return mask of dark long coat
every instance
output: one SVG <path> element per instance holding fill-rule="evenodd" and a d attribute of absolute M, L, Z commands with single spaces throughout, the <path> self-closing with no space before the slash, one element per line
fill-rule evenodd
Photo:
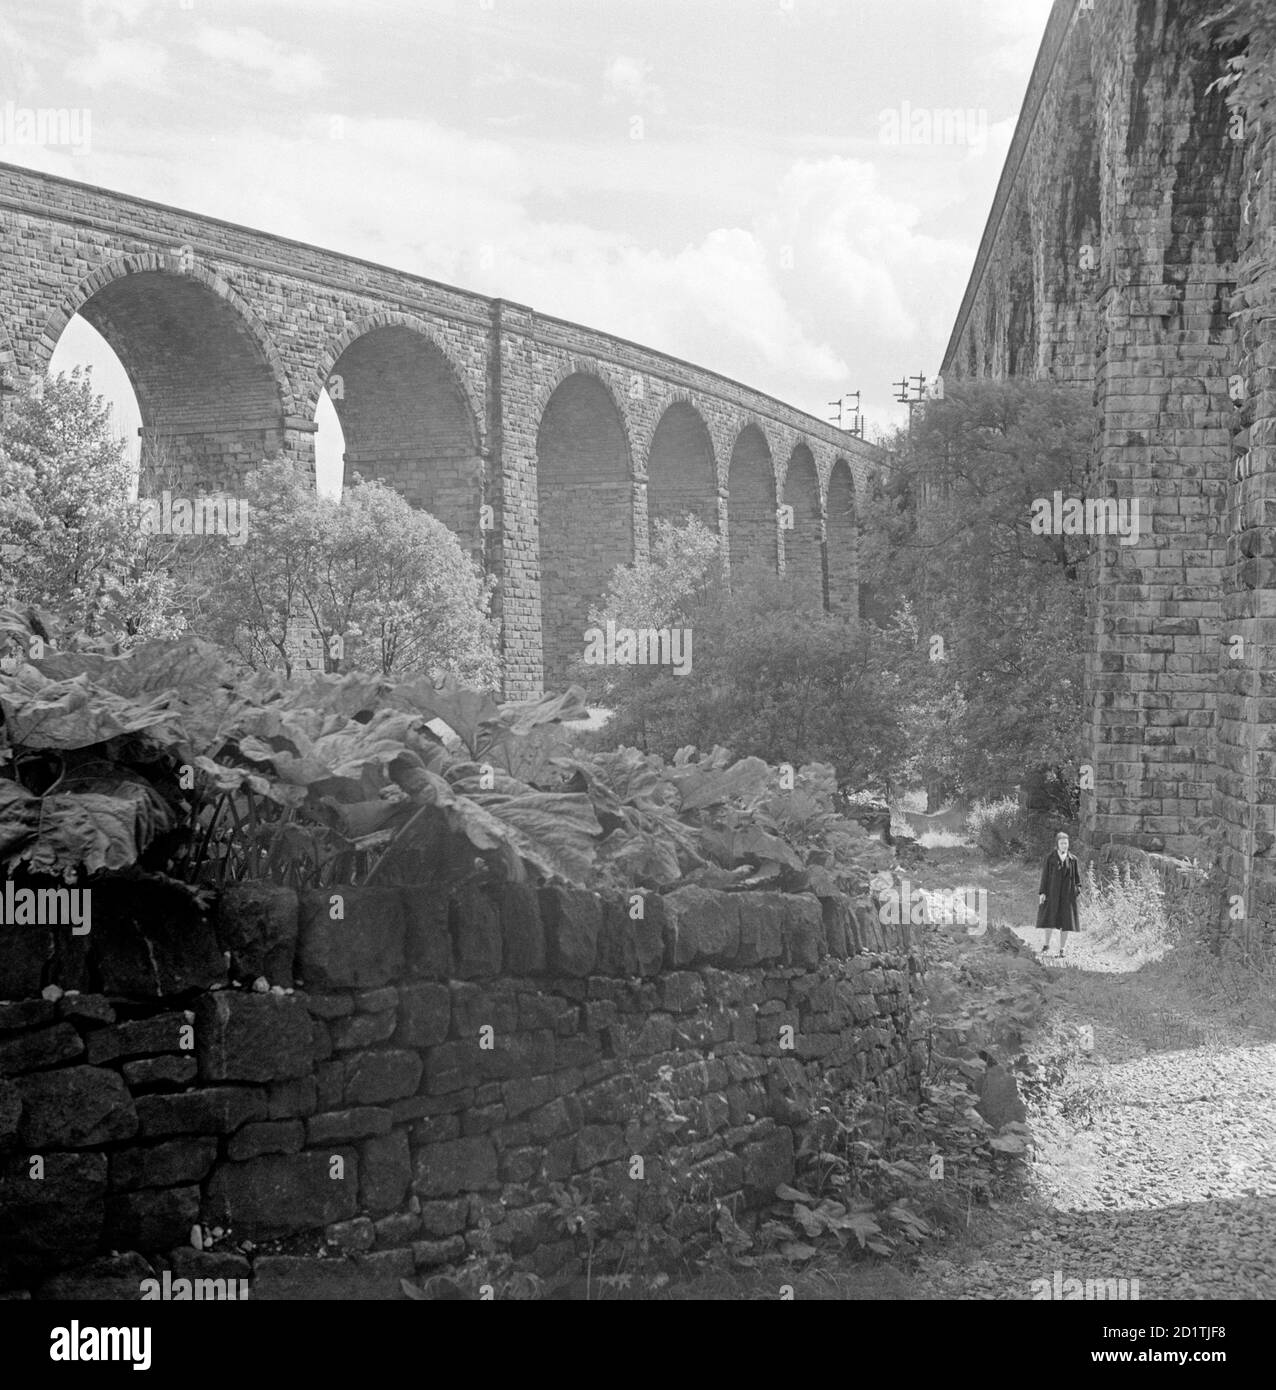
<path fill-rule="evenodd" d="M 1057 850 L 1049 854 L 1043 867 L 1038 892 L 1046 895 L 1046 902 L 1038 904 L 1037 928 L 1067 931 L 1080 931 L 1077 900 L 1081 889 L 1079 863 L 1075 855 L 1069 853 L 1065 862 L 1061 864 Z"/>

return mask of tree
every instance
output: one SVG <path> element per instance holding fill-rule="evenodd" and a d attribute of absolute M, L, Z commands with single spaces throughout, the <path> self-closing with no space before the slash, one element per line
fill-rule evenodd
<path fill-rule="evenodd" d="M 383 484 L 356 479 L 339 500 L 318 496 L 308 473 L 282 456 L 247 475 L 244 486 L 250 519 L 247 543 L 220 551 L 218 563 L 218 613 L 210 622 L 210 633 L 253 667 L 278 664 L 289 674 L 318 638 L 325 670 L 356 669 L 390 674 L 449 674 L 478 688 L 494 688 L 499 681 L 496 630 L 488 611 L 491 586 L 442 521 L 418 509 Z"/>
<path fill-rule="evenodd" d="M 899 446 L 886 484 L 866 502 L 860 572 L 883 610 L 908 612 L 916 634 L 909 666 L 912 698 L 906 715 L 921 777 L 954 776 L 971 795 L 999 792 L 1033 766 L 1068 767 L 1076 761 L 1081 724 L 1086 562 L 1094 537 L 1032 533 L 1034 500 L 1085 496 L 1084 478 L 1094 430 L 1094 413 L 1083 393 L 1039 382 L 952 382 L 943 401 L 929 403 Z"/>
<path fill-rule="evenodd" d="M 144 639 L 174 635 L 184 627 L 180 589 L 169 567 L 158 560 L 161 547 L 151 546 L 139 531 L 137 506 L 130 499 L 132 475 L 123 444 L 112 432 L 109 406 L 92 389 L 91 371 L 79 369 L 45 379 L 39 391 L 16 397 L 7 410 L 0 442 L 0 582 L 7 603 L 54 610 L 71 630 L 114 638 L 127 646 Z"/>

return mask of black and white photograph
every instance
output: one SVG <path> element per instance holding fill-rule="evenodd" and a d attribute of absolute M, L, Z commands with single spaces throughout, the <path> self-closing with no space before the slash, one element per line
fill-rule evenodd
<path fill-rule="evenodd" d="M 1263 1365 L 1255 1303 L 1276 1299 L 1276 16 L 1270 0 L 8 0 L 0 11 L 0 1325 L 6 1369 L 187 1373 L 193 1357 L 338 1377 L 411 1351 L 434 1317 L 352 1303 L 874 1302 L 873 1319 L 916 1371 L 946 1373 L 958 1345 L 1056 1357 L 1060 1371 L 1106 1363 Z M 1008 1325 L 1004 1302 L 1084 1304 Z"/>

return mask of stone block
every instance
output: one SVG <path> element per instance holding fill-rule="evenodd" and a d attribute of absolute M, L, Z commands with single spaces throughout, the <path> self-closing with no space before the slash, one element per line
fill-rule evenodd
<path fill-rule="evenodd" d="M 503 950 L 500 906 L 483 887 L 471 886 L 458 892 L 451 902 L 450 923 L 454 949 L 454 970 L 458 979 L 492 978 L 499 975 L 502 967 Z"/>
<path fill-rule="evenodd" d="M 342 1302 L 407 1300 L 400 1283 L 414 1274 L 411 1250 L 374 1251 L 337 1258 L 274 1255 L 258 1257 L 254 1263 L 253 1301 L 337 1301 Z"/>
<path fill-rule="evenodd" d="M 814 967 L 828 952 L 820 901 L 811 895 L 786 895 L 783 928 L 784 960 L 787 965 Z"/>
<path fill-rule="evenodd" d="M 74 1264 L 94 1254 L 104 1225 L 108 1159 L 100 1153 L 44 1153 L 44 1176 L 33 1180 L 28 1154 L 10 1155 L 0 1161 L 0 1269 L 7 1264 L 12 1273 L 21 1276 Z"/>
<path fill-rule="evenodd" d="M 38 1301 L 141 1301 L 145 1281 L 155 1277 L 155 1271 L 142 1255 L 134 1251 L 101 1256 L 70 1270 L 52 1276 L 41 1283 L 36 1294 Z"/>
<path fill-rule="evenodd" d="M 374 988 L 395 982 L 404 972 L 407 923 L 403 893 L 395 888 L 344 887 L 338 890 L 307 890 L 300 894 L 298 971 L 306 986 L 313 989 Z"/>
<path fill-rule="evenodd" d="M 208 1173 L 217 1157 L 217 1141 L 211 1137 L 176 1139 L 153 1145 L 128 1148 L 112 1152 L 109 1159 L 109 1185 L 112 1191 L 124 1191 L 142 1188 L 159 1188 L 200 1182 Z"/>
<path fill-rule="evenodd" d="M 225 1162 L 217 1166 L 208 1182 L 203 1217 L 209 1224 L 233 1227 L 237 1235 L 255 1239 L 274 1233 L 290 1233 L 323 1227 L 357 1215 L 358 1179 L 358 1154 L 352 1149 L 335 1148 L 330 1151 L 263 1156 L 243 1162 Z M 255 1273 L 260 1275 L 261 1260 L 257 1262 Z M 331 1163 L 333 1157 L 342 1160 L 338 1166 Z"/>
<path fill-rule="evenodd" d="M 410 1048 L 425 1048 L 444 1041 L 448 1035 L 451 1018 L 451 994 L 447 985 L 438 983 L 421 983 L 403 986 L 400 992 L 398 1026 L 393 1038 L 397 1045 Z"/>
<path fill-rule="evenodd" d="M 314 1076 L 304 1076 L 274 1083 L 269 1086 L 267 1092 L 268 1118 L 272 1120 L 309 1116 L 318 1109 L 317 1085 Z M 340 1103 L 340 1087 L 332 1103 Z"/>
<path fill-rule="evenodd" d="M 135 1103 L 142 1138 L 151 1138 L 189 1134 L 230 1134 L 245 1123 L 267 1118 L 266 1094 L 259 1089 L 242 1087 L 217 1087 L 176 1094 L 158 1094 L 139 1097 Z"/>
<path fill-rule="evenodd" d="M 162 998 L 204 989 L 227 980 L 226 966 L 216 938 L 215 924 L 188 890 L 181 885 L 161 880 L 135 879 L 104 880 L 93 884 L 93 925 L 87 939 L 94 966 L 105 994 L 142 998 Z"/>
<path fill-rule="evenodd" d="M 305 1127 L 300 1119 L 252 1122 L 245 1125 L 229 1138 L 227 1145 L 227 1157 L 236 1162 L 268 1154 L 291 1154 L 301 1151 L 305 1136 Z"/>
<path fill-rule="evenodd" d="M 183 1011 L 170 1011 L 144 1019 L 135 1020 L 97 1029 L 87 1036 L 87 1059 L 93 1066 L 115 1059 L 161 1054 L 171 1054 L 192 1050 L 182 1048 L 183 1039 L 193 1042 L 193 1032 Z"/>
<path fill-rule="evenodd" d="M 303 1076 L 311 1070 L 311 1018 L 302 1001 L 294 996 L 226 990 L 202 996 L 196 1007 L 196 1054 L 202 1079 L 213 1082 L 228 1081 L 264 1082 Z"/>
<path fill-rule="evenodd" d="M 81 1055 L 84 1051 L 84 1045 L 75 1029 L 69 1023 L 60 1023 L 0 1041 L 0 1076 L 12 1076 L 53 1066 Z"/>
<path fill-rule="evenodd" d="M 783 949 L 784 897 L 777 893 L 744 893 L 735 895 L 740 931 L 740 947 L 736 962 L 742 966 L 752 966 L 781 959 Z"/>
<path fill-rule="evenodd" d="M 249 881 L 228 885 L 222 892 L 216 913 L 216 935 L 220 949 L 231 954 L 230 972 L 236 979 L 251 980 L 264 976 L 272 985 L 292 986 L 298 938 L 298 906 L 296 893 L 290 888 L 262 881 Z"/>
<path fill-rule="evenodd" d="M 194 1055 L 174 1056 L 169 1055 L 137 1059 L 123 1064 L 122 1071 L 126 1083 L 132 1092 L 155 1086 L 184 1086 L 196 1077 L 197 1065 Z"/>
<path fill-rule="evenodd" d="M 52 928 L 44 926 L 0 926 L 0 998 L 25 1002 L 29 997 L 38 996 L 46 981 L 46 973 L 51 970 L 54 957 L 54 934 Z"/>
<path fill-rule="evenodd" d="M 420 887 L 411 886 L 400 889 L 406 925 L 406 952 L 408 973 L 412 978 L 444 981 L 454 976 L 452 941 L 449 923 L 449 903 L 445 896 Z"/>
<path fill-rule="evenodd" d="M 84 1066 L 74 1066 L 58 1070 L 31 1074 L 15 1081 L 23 1100 L 23 1112 L 18 1131 L 19 1143 L 29 1150 L 88 1148 L 131 1138 L 139 1129 L 139 1113 L 120 1076 L 111 1070 Z"/>
<path fill-rule="evenodd" d="M 769 1135 L 744 1146 L 741 1151 L 746 1197 L 750 1205 L 761 1205 L 773 1201 L 777 1185 L 791 1181 L 794 1173 L 794 1152 L 792 1131 L 787 1126 L 781 1126 Z"/>
<path fill-rule="evenodd" d="M 424 1146 L 414 1156 L 413 1191 L 422 1198 L 449 1196 L 461 1192 L 499 1188 L 496 1151 L 488 1136 L 472 1136 Z"/>
<path fill-rule="evenodd" d="M 403 1201 L 413 1176 L 407 1136 L 401 1129 L 369 1139 L 361 1145 L 360 1200 L 362 1208 L 373 1214 L 393 1212 Z"/>
<path fill-rule="evenodd" d="M 547 943 L 547 968 L 550 973 L 578 977 L 588 976 L 596 966 L 598 938 L 602 922 L 602 904 L 598 896 L 584 889 L 551 886 L 539 890 L 539 903 Z"/>
<path fill-rule="evenodd" d="M 200 1207 L 200 1189 L 198 1184 L 158 1189 L 142 1189 L 114 1194 L 107 1198 L 104 1241 L 113 1246 L 149 1252 L 162 1251 L 187 1241 L 192 1227 L 198 1219 Z"/>
<path fill-rule="evenodd" d="M 344 1100 L 349 1105 L 370 1105 L 411 1096 L 416 1092 L 423 1070 L 421 1058 L 416 1052 L 404 1050 L 383 1050 L 355 1054 L 347 1061 Z"/>
<path fill-rule="evenodd" d="M 543 973 L 546 967 L 546 949 L 544 929 L 541 919 L 537 890 L 531 885 L 505 882 L 497 889 L 501 935 L 503 942 L 503 968 L 506 975 L 529 976 Z"/>
<path fill-rule="evenodd" d="M 665 964 L 674 969 L 701 962 L 728 964 L 734 962 L 740 950 L 740 925 L 735 896 L 716 892 L 692 885 L 664 895 Z"/>

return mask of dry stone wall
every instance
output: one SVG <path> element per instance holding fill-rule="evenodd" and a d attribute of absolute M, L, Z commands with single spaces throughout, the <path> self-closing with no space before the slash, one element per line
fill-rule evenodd
<path fill-rule="evenodd" d="M 811 1097 L 822 1084 L 913 1091 L 924 1054 L 919 961 L 906 926 L 888 927 L 849 900 L 766 893 L 729 895 L 691 887 L 635 901 L 564 888 L 475 887 L 447 901 L 415 887 L 296 893 L 269 885 L 238 885 L 208 914 L 178 890 L 123 882 L 94 889 L 92 929 L 0 927 L 0 1284 L 10 1296 L 139 1298 L 149 1281 L 213 1280 L 249 1298 L 402 1297 L 400 1282 L 454 1269 L 475 1251 L 508 1252 L 518 1266 L 545 1276 L 570 1266 L 575 1247 L 552 1222 L 547 1184 L 600 1177 L 617 1184 L 652 1179 L 653 1164 L 678 1161 L 706 1190 L 746 1211 L 766 1202 L 792 1171 Z M 653 1088 L 661 1087 L 688 1122 L 665 1149 L 647 1107 Z M 191 1243 L 194 1226 L 222 1233 L 202 1249 Z"/>

